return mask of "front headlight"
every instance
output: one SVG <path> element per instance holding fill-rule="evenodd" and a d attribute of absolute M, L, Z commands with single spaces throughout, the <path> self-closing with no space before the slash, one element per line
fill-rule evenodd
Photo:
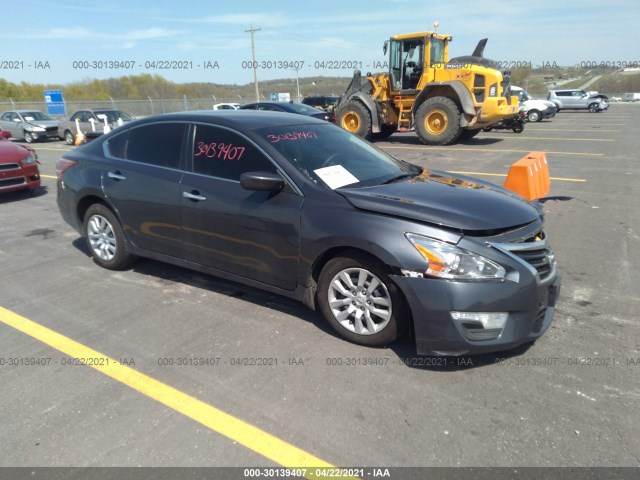
<path fill-rule="evenodd" d="M 480 255 L 468 251 L 454 245 L 431 239 L 417 234 L 407 233 L 406 237 L 427 262 L 425 274 L 434 277 L 459 280 L 473 280 L 502 279 L 505 275 L 505 269 L 495 262 Z"/>
<path fill-rule="evenodd" d="M 23 165 L 27 165 L 35 163 L 37 159 L 36 159 L 35 155 L 32 154 L 27 157 L 23 159 L 21 161 Z"/>
<path fill-rule="evenodd" d="M 35 126 L 31 128 L 31 131 L 36 132 L 44 132 L 47 130 L 43 127 L 37 126 Z"/>

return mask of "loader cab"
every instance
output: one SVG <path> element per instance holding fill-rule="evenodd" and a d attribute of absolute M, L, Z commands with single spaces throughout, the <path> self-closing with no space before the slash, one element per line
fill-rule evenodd
<path fill-rule="evenodd" d="M 385 54 L 389 48 L 389 64 L 392 89 L 404 93 L 415 93 L 421 84 L 421 79 L 425 71 L 431 72 L 436 64 L 445 64 L 447 60 L 447 43 L 450 38 L 446 36 L 440 37 L 431 31 L 411 36 L 405 35 L 393 37 L 384 45 Z M 430 72 L 426 81 L 431 81 L 433 76 Z"/>

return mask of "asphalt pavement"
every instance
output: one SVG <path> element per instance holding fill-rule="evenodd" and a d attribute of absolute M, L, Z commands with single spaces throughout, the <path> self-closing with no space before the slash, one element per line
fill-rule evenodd
<path fill-rule="evenodd" d="M 563 280 L 555 321 L 549 331 L 533 345 L 498 354 L 458 359 L 417 356 L 408 337 L 384 349 L 363 348 L 338 338 L 317 313 L 287 299 L 177 267 L 143 259 L 120 273 L 95 266 L 78 234 L 62 221 L 56 206 L 55 160 L 70 147 L 58 141 L 36 144 L 44 186 L 34 195 L 19 193 L 0 195 L 0 392 L 0 467 L 196 466 L 271 467 L 295 465 L 294 457 L 334 466 L 525 467 L 638 467 L 640 463 L 640 327 L 637 313 L 640 309 L 640 167 L 638 162 L 640 105 L 614 104 L 604 113 L 560 112 L 554 119 L 527 125 L 523 133 L 492 131 L 451 147 L 424 147 L 412 133 L 398 134 L 377 145 L 392 154 L 425 167 L 471 174 L 501 184 L 510 165 L 530 151 L 546 151 L 552 179 L 551 198 L 545 202 L 546 228 Z"/>

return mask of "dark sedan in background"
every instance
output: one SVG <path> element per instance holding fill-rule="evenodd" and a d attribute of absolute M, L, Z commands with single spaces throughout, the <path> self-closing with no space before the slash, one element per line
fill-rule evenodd
<path fill-rule="evenodd" d="M 284 112 L 310 116 L 316 118 L 335 123 L 336 119 L 335 114 L 331 112 L 320 111 L 317 109 L 303 103 L 287 102 L 258 102 L 240 106 L 240 109 L 245 110 L 273 111 L 278 112 Z"/>
<path fill-rule="evenodd" d="M 504 189 L 482 181 L 424 169 L 394 158 L 361 139 L 329 123 L 297 114 L 242 111 L 234 112 L 187 112 L 150 117 L 130 123 L 66 154 L 57 163 L 58 206 L 64 219 L 83 235 L 96 263 L 108 269 L 126 268 L 138 255 L 202 271 L 289 297 L 319 308 L 328 322 L 343 338 L 367 346 L 387 345 L 411 328 L 419 354 L 458 355 L 504 350 L 538 339 L 551 324 L 560 283 L 554 258 L 545 235 L 541 208 Z"/>

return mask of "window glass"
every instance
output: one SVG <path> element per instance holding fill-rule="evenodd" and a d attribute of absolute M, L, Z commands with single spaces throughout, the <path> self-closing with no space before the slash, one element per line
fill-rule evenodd
<path fill-rule="evenodd" d="M 332 125 L 313 124 L 296 126 L 279 126 L 264 128 L 257 130 L 266 140 L 294 166 L 312 181 L 318 183 L 322 182 L 331 188 L 338 188 L 333 186 L 329 175 L 337 175 L 341 186 L 349 185 L 359 187 L 377 185 L 406 174 L 418 174 L 423 169 L 396 160 L 392 157 L 356 136 Z"/>
<path fill-rule="evenodd" d="M 109 139 L 107 146 L 110 154 L 115 157 L 169 168 L 179 168 L 184 129 L 186 124 L 180 123 L 157 123 L 126 130 L 126 131 Z"/>
<path fill-rule="evenodd" d="M 193 172 L 238 181 L 241 174 L 252 171 L 259 171 L 276 173 L 276 166 L 247 139 L 233 132 L 222 128 L 205 125 L 196 125 L 193 158 Z"/>

